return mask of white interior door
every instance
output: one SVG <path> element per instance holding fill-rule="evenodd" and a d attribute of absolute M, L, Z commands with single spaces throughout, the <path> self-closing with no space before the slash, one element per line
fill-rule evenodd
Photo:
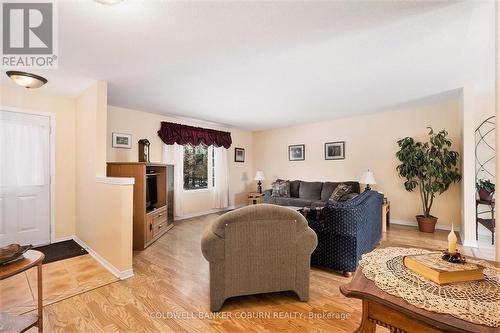
<path fill-rule="evenodd" d="M 50 123 L 50 117 L 44 116 L 0 110 L 0 246 L 4 246 L 12 243 L 40 245 L 50 243 L 50 153 L 49 149 Z"/>

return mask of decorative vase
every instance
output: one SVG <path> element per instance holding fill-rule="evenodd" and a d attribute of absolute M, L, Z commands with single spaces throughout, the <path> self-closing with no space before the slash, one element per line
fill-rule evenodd
<path fill-rule="evenodd" d="M 423 215 L 418 215 L 417 214 L 416 219 L 418 223 L 419 231 L 429 233 L 433 233 L 435 229 L 435 226 L 437 222 L 438 218 L 433 216 L 426 217 Z"/>
<path fill-rule="evenodd" d="M 490 192 L 483 188 L 481 188 L 478 193 L 479 195 L 480 200 L 485 201 L 491 202 L 493 200 Z"/>

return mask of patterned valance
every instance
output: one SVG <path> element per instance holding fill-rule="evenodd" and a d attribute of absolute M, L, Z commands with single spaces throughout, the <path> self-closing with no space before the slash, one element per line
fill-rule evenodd
<path fill-rule="evenodd" d="M 232 142 L 231 133 L 222 131 L 178 124 L 169 122 L 161 122 L 161 127 L 158 131 L 159 136 L 165 144 L 171 145 L 175 143 L 182 145 L 189 144 L 193 146 L 197 146 L 201 144 L 208 146 L 212 145 L 216 147 L 225 147 L 226 149 L 230 147 Z"/>

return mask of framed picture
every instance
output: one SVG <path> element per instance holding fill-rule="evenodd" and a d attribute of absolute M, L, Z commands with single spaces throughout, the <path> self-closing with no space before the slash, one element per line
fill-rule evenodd
<path fill-rule="evenodd" d="M 243 148 L 235 148 L 235 156 L 234 158 L 235 162 L 244 162 L 245 160 L 245 149 Z"/>
<path fill-rule="evenodd" d="M 131 149 L 132 147 L 132 141 L 131 143 L 132 136 L 129 134 L 119 133 L 113 132 L 112 135 L 112 147 L 115 148 L 124 148 Z"/>
<path fill-rule="evenodd" d="M 300 161 L 305 160 L 305 145 L 303 144 L 299 144 L 301 145 L 292 145 L 288 146 L 288 149 L 289 161 Z"/>
<path fill-rule="evenodd" d="M 341 141 L 339 142 L 331 142 L 325 143 L 325 160 L 338 160 L 345 159 L 345 141 Z"/>

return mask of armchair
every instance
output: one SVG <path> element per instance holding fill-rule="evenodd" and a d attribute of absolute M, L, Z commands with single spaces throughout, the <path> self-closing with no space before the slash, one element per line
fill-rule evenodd
<path fill-rule="evenodd" d="M 288 208 L 266 204 L 258 204 L 244 207 L 227 213 L 221 216 L 210 226 L 206 229 L 201 244 L 203 254 L 210 266 L 210 307 L 212 311 L 219 311 L 226 299 L 233 296 L 291 290 L 296 292 L 300 300 L 307 301 L 309 297 L 310 256 L 317 243 L 316 233 L 308 227 L 306 219 L 299 213 Z"/>
<path fill-rule="evenodd" d="M 362 255 L 373 250 L 380 240 L 382 232 L 382 227 L 381 227 L 383 195 L 374 191 L 365 191 L 355 198 L 344 202 L 330 202 L 322 209 L 322 218 L 318 220 L 311 219 L 309 222 L 311 227 L 316 233 L 318 237 L 318 245 L 311 257 L 311 262 L 313 266 L 327 267 L 335 270 L 342 271 L 346 276 L 350 276 L 350 273 L 355 271 L 357 265 Z"/>

